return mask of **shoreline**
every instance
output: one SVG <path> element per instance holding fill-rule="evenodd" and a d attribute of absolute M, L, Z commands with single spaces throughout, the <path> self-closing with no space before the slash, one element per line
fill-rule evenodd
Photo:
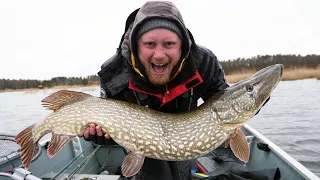
<path fill-rule="evenodd" d="M 316 67 L 318 68 L 302 68 L 288 69 L 284 69 L 283 76 L 281 81 L 301 80 L 306 79 L 316 79 L 320 80 L 320 67 Z M 24 91 L 29 92 L 42 90 L 55 89 L 60 89 L 81 88 L 90 88 L 88 89 L 99 86 L 99 84 L 91 84 L 89 85 L 72 85 L 56 86 L 48 88 L 49 87 L 45 87 L 42 89 L 36 88 L 20 89 L 16 89 L 16 90 L 12 89 L 0 90 L 0 93 L 5 92 L 19 92 Z M 227 83 L 231 83 L 229 84 L 235 83 L 248 78 L 258 71 L 256 70 L 244 70 L 246 71 L 236 73 L 228 74 L 226 75 L 226 79 Z"/>
<path fill-rule="evenodd" d="M 80 88 L 84 88 L 88 90 L 92 90 L 91 88 L 97 87 L 100 85 L 98 84 L 93 84 L 89 85 L 71 85 L 55 86 L 49 88 L 47 87 L 41 88 L 43 89 L 38 88 L 34 88 L 18 89 L 12 89 L 0 90 L 0 93 L 9 92 L 29 92 L 45 90 L 60 89 L 69 89 Z"/>
<path fill-rule="evenodd" d="M 316 79 L 320 80 L 320 68 L 319 66 L 316 68 L 301 68 L 287 69 L 285 68 L 283 72 L 283 76 L 281 80 L 282 81 L 302 80 L 305 79 Z M 235 83 L 248 78 L 258 71 L 256 70 L 244 70 L 246 71 L 236 73 L 228 74 L 226 74 L 226 79 L 227 83 Z"/>

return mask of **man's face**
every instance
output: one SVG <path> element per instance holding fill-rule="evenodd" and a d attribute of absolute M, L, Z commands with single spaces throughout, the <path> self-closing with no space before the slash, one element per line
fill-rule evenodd
<path fill-rule="evenodd" d="M 167 29 L 162 29 L 154 29 L 147 32 L 142 35 L 138 41 L 138 55 L 140 60 L 142 64 L 146 70 L 147 75 L 149 79 L 153 84 L 162 85 L 168 82 L 171 73 L 174 67 L 180 59 L 181 55 L 181 46 L 182 42 L 177 34 Z"/>

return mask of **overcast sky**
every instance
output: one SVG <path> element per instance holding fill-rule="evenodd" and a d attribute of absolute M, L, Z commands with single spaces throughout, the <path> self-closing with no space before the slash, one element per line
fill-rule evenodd
<path fill-rule="evenodd" d="M 57 76 L 73 76 L 82 77 L 97 73 L 102 63 L 115 53 L 117 47 L 124 29 L 126 18 L 131 12 L 147 1 L 137 0 L 98 1 L 92 0 L 54 0 L 50 1 L 38 0 L 19 1 L 3 0 L 0 5 L 0 78 L 29 79 L 50 79 Z M 186 24 L 194 36 L 197 43 L 204 45 L 211 49 L 221 61 L 241 57 L 249 57 L 268 54 L 320 54 L 320 0 L 272 0 L 264 1 L 248 0 L 244 1 L 234 0 L 217 1 L 209 0 L 174 0 L 175 5 L 180 9 Z"/>

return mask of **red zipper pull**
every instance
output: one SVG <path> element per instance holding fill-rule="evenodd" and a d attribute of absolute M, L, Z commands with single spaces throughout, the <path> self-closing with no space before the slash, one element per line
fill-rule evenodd
<path fill-rule="evenodd" d="M 169 91 L 167 85 L 165 85 L 166 89 L 166 94 L 169 94 Z"/>

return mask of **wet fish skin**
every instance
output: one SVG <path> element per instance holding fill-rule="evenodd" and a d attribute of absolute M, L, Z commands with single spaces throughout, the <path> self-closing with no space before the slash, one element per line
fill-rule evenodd
<path fill-rule="evenodd" d="M 58 153 L 71 138 L 82 135 L 85 129 L 89 124 L 94 123 L 102 128 L 103 131 L 108 132 L 113 140 L 131 152 L 125 158 L 122 167 L 122 171 L 125 176 L 133 176 L 139 171 L 143 163 L 145 157 L 171 161 L 177 161 L 197 158 L 210 152 L 221 145 L 225 140 L 230 140 L 230 146 L 236 156 L 240 159 L 246 162 L 249 160 L 250 150 L 243 134 L 239 129 L 246 122 L 259 110 L 281 79 L 283 67 L 280 63 L 275 65 L 267 67 L 257 72 L 250 78 L 235 84 L 224 91 L 215 95 L 197 108 L 188 112 L 174 114 L 170 113 L 165 113 L 128 102 L 111 99 L 103 99 L 79 92 L 62 90 L 52 94 L 42 100 L 43 106 L 54 112 L 45 117 L 43 120 L 28 127 L 16 136 L 16 141 L 21 147 L 21 156 L 23 165 L 27 169 L 30 165 L 35 146 L 41 137 L 50 132 L 53 134 L 48 148 L 47 155 L 51 158 Z"/>

